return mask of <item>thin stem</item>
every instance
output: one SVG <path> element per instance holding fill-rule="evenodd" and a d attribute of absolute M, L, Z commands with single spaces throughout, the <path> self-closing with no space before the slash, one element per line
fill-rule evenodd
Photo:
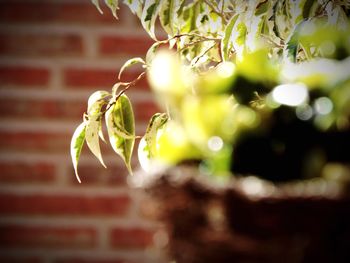
<path fill-rule="evenodd" d="M 203 57 L 205 55 L 213 48 L 216 46 L 216 43 L 203 52 L 203 54 L 202 54 L 196 58 L 196 60 L 193 65 L 193 66 L 198 63 L 199 59 Z"/>
<path fill-rule="evenodd" d="M 146 73 L 144 72 L 142 72 L 137 78 L 130 82 L 124 82 L 118 83 L 121 85 L 126 87 L 120 91 L 115 97 L 113 102 L 108 104 L 105 110 L 101 112 L 101 116 L 107 112 L 116 102 L 128 89 L 136 84 L 139 80 L 143 78 Z"/>
<path fill-rule="evenodd" d="M 221 10 L 217 10 L 213 4 L 208 0 L 204 0 L 204 1 L 212 10 L 212 11 L 221 17 L 226 24 L 226 21 L 227 23 L 226 18 L 220 11 Z"/>

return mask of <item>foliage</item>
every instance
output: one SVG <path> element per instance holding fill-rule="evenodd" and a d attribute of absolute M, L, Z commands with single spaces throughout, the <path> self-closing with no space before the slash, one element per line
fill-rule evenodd
<path fill-rule="evenodd" d="M 125 0 L 124 4 L 128 6 L 133 14 L 137 15 L 146 31 L 155 41 L 144 58 L 129 59 L 121 69 L 119 76 L 132 65 L 140 62 L 146 70 L 147 76 L 161 106 L 166 113 L 157 113 L 152 117 L 138 150 L 141 166 L 148 171 L 152 165 L 165 164 L 170 165 L 189 160 L 198 160 L 205 172 L 225 175 L 229 172 L 250 172 L 236 166 L 241 162 L 236 159 L 236 148 L 242 150 L 241 139 L 248 134 L 273 137 L 277 115 L 281 111 L 286 111 L 297 124 L 310 125 L 317 131 L 325 133 L 329 131 L 346 132 L 350 129 L 350 48 L 349 1 L 307 0 L 257 0 L 253 1 L 197 0 L 192 1 L 180 0 Z M 79 125 L 72 139 L 72 158 L 76 169 L 84 138 L 93 154 L 103 163 L 100 151 L 98 134 L 102 135 L 100 125 L 105 114 L 109 140 L 115 152 L 120 155 L 131 173 L 131 156 L 135 140 L 134 119 L 131 105 L 124 92 L 142 77 L 143 73 L 136 80 L 129 83 L 118 82 L 111 92 L 99 91 L 91 95 L 83 124 Z M 159 40 L 155 27 L 158 18 L 167 39 Z M 119 1 L 105 1 L 115 16 Z M 168 46 L 171 51 L 164 51 L 163 46 Z M 99 8 L 98 1 L 94 0 L 94 4 Z M 278 147 L 271 146 L 275 152 Z"/>

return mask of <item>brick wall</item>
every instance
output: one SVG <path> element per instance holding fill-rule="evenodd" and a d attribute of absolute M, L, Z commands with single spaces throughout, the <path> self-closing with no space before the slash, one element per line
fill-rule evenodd
<path fill-rule="evenodd" d="M 87 150 L 83 152 L 80 165 L 81 185 L 76 181 L 69 156 L 69 146 L 72 133 L 82 119 L 88 96 L 94 91 L 100 89 L 109 90 L 116 81 L 119 68 L 130 57 L 143 55 L 152 42 L 144 33 L 137 20 L 129 11 L 122 8 L 119 12 L 120 19 L 118 23 L 104 7 L 105 15 L 101 16 L 89 0 L 0 0 L 0 262 L 86 262 L 90 263 L 97 262 L 162 262 L 162 252 L 157 245 L 158 224 L 143 215 L 144 210 L 142 193 L 127 186 L 127 174 L 119 158 L 107 147 L 102 148 L 108 170 L 104 169 Z M 147 84 L 144 80 L 128 93 L 134 105 L 138 121 L 137 132 L 142 133 L 148 119 L 155 110 Z M 130 80 L 137 76 L 139 68 L 125 73 L 125 80 Z"/>

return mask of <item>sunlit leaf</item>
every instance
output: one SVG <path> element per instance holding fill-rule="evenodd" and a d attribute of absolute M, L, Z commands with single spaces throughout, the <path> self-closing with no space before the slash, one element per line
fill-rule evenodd
<path fill-rule="evenodd" d="M 110 94 L 109 92 L 105 91 L 96 91 L 89 97 L 88 102 L 88 114 L 93 115 L 100 111 L 102 106 L 106 103 L 103 99 L 109 96 Z"/>
<path fill-rule="evenodd" d="M 123 95 L 118 98 L 118 100 L 107 111 L 105 117 L 109 140 L 111 145 L 113 149 L 124 161 L 127 168 L 130 173 L 132 173 L 131 164 L 131 157 L 133 150 L 135 138 L 126 139 L 117 132 L 119 127 L 123 127 L 126 132 L 131 135 L 135 136 L 134 116 L 131 104 L 127 96 Z"/>
<path fill-rule="evenodd" d="M 155 42 L 148 50 L 146 54 L 146 61 L 147 65 L 150 65 L 155 56 L 156 53 L 159 47 L 162 43 L 160 42 Z"/>
<path fill-rule="evenodd" d="M 180 21 L 180 33 L 188 33 L 193 31 L 197 29 L 196 24 L 196 20 L 199 14 L 199 10 L 200 4 L 199 6 L 199 1 L 198 1 L 188 5 L 183 8 L 182 15 L 179 17 Z"/>
<path fill-rule="evenodd" d="M 100 7 L 99 2 L 99 0 L 91 0 L 92 2 L 96 7 L 101 14 L 103 14 L 103 12 Z"/>
<path fill-rule="evenodd" d="M 81 181 L 79 177 L 77 169 L 79 160 L 80 158 L 81 151 L 85 140 L 85 133 L 86 127 L 84 122 L 77 127 L 72 137 L 70 147 L 70 151 L 73 165 L 76 177 L 79 183 L 81 183 Z"/>
<path fill-rule="evenodd" d="M 124 0 L 124 3 L 129 7 L 133 14 L 135 14 L 140 18 L 141 18 L 142 12 L 142 1 L 140 0 Z"/>
<path fill-rule="evenodd" d="M 169 34 L 167 35 L 173 36 L 175 33 L 174 27 L 176 22 L 176 12 L 180 6 L 180 1 L 178 0 L 170 0 L 166 1 L 163 1 L 161 6 L 159 15 L 160 21 L 164 30 Z"/>
<path fill-rule="evenodd" d="M 105 0 L 106 5 L 109 7 L 113 15 L 116 19 L 118 19 L 117 14 L 118 13 L 116 13 L 119 8 L 118 5 L 118 0 Z"/>
<path fill-rule="evenodd" d="M 228 23 L 228 24 L 225 31 L 221 46 L 223 59 L 226 61 L 229 59 L 229 53 L 232 47 L 232 45 L 230 41 L 229 41 L 232 34 L 232 31 L 237 20 L 239 14 L 233 16 Z"/>
<path fill-rule="evenodd" d="M 287 58 L 293 62 L 296 62 L 297 58 L 298 51 L 299 47 L 299 37 L 300 31 L 305 24 L 306 20 L 304 20 L 298 24 L 294 29 L 289 37 L 286 42 L 285 51 L 284 49 L 285 57 Z"/>
<path fill-rule="evenodd" d="M 144 8 L 142 12 L 141 22 L 143 26 L 146 31 L 152 38 L 156 40 L 156 38 L 154 30 L 155 23 L 157 16 L 158 16 L 161 5 L 160 5 L 163 0 L 146 0 L 145 3 Z"/>
<path fill-rule="evenodd" d="M 105 140 L 102 128 L 102 117 L 99 122 L 99 130 L 98 134 L 101 140 L 105 143 L 106 143 L 106 140 Z"/>
<path fill-rule="evenodd" d="M 141 166 L 146 172 L 150 170 L 150 165 L 155 157 L 157 156 L 157 144 L 158 132 L 164 125 L 167 121 L 168 120 L 168 116 L 164 113 L 155 113 L 157 114 L 153 115 L 149 123 L 145 134 L 142 138 L 139 145 L 138 150 L 138 156 Z"/>
<path fill-rule="evenodd" d="M 99 120 L 92 118 L 86 122 L 86 127 L 85 136 L 87 144 L 90 150 L 98 159 L 103 166 L 106 167 L 102 158 L 101 151 L 100 152 L 99 138 L 100 120 Z"/>
<path fill-rule="evenodd" d="M 142 58 L 138 57 L 134 58 L 133 58 L 126 61 L 121 68 L 119 73 L 118 78 L 120 79 L 122 74 L 126 68 L 127 69 L 129 67 L 138 63 L 145 64 L 145 62 Z"/>
<path fill-rule="evenodd" d="M 167 114 L 163 113 L 155 113 L 157 114 L 153 115 L 149 123 L 144 137 L 145 139 L 146 145 L 148 149 L 149 157 L 150 158 L 154 157 L 156 153 L 156 141 L 157 131 L 167 122 L 168 118 Z"/>

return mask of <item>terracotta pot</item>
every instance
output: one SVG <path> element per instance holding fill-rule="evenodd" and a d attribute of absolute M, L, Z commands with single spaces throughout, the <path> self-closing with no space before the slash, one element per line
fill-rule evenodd
<path fill-rule="evenodd" d="M 350 262 L 350 197 L 339 184 L 321 179 L 275 185 L 254 177 L 247 177 L 239 179 L 232 179 L 227 183 L 221 183 L 199 173 L 197 169 L 190 166 L 180 166 L 168 170 L 162 174 L 144 175 L 138 183 L 151 195 L 158 208 L 158 218 L 164 222 L 169 240 L 167 248 L 169 259 L 178 263 L 243 262 Z"/>

